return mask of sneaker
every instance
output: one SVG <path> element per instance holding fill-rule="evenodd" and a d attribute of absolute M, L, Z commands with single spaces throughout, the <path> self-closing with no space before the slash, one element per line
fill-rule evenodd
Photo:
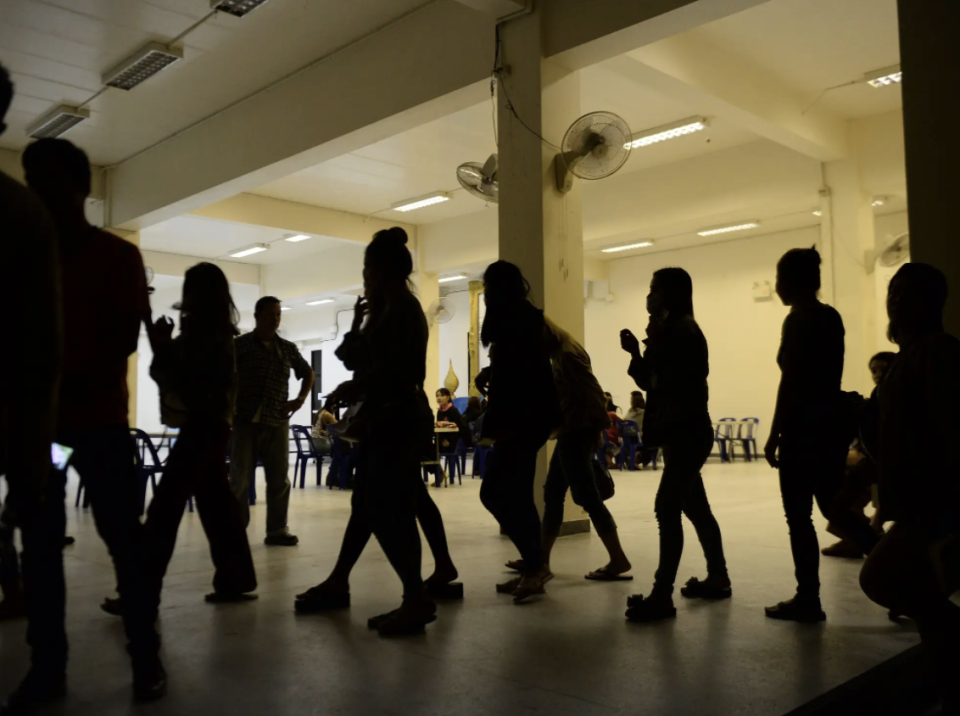
<path fill-rule="evenodd" d="M 63 698 L 66 694 L 66 673 L 43 674 L 32 668 L 18 687 L 0 707 L 0 715 L 7 716 L 30 713 L 41 706 Z"/>
<path fill-rule="evenodd" d="M 264 544 L 270 546 L 296 546 L 299 541 L 297 536 L 289 533 L 285 533 L 283 534 L 269 535 L 264 539 Z"/>
<path fill-rule="evenodd" d="M 795 598 L 779 603 L 775 606 L 765 608 L 765 613 L 768 618 L 793 621 L 804 623 L 812 623 L 826 621 L 826 614 L 822 609 L 820 599 L 802 599 Z"/>
<path fill-rule="evenodd" d="M 147 665 L 138 666 L 134 668 L 133 689 L 134 700 L 141 703 L 159 700 L 165 696 L 167 691 L 167 674 L 158 656 Z"/>

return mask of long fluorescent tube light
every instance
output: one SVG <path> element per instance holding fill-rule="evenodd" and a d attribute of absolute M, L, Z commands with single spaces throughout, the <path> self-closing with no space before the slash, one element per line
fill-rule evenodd
<path fill-rule="evenodd" d="M 308 302 L 304 305 L 310 306 L 314 306 L 324 304 L 333 303 L 335 299 L 331 298 L 324 298 L 326 299 L 321 299 L 313 301 Z"/>
<path fill-rule="evenodd" d="M 643 241 L 643 242 L 601 249 L 601 252 L 608 253 L 618 252 L 632 249 L 649 247 L 654 245 L 654 241 Z"/>
<path fill-rule="evenodd" d="M 281 306 L 281 311 L 287 311 L 291 310 L 291 308 L 287 306 Z"/>
<path fill-rule="evenodd" d="M 26 130 L 28 136 L 35 139 L 48 138 L 54 138 L 60 136 L 88 118 L 90 114 L 88 110 L 72 107 L 65 105 L 60 105 L 43 115 L 28 126 Z"/>
<path fill-rule="evenodd" d="M 438 283 L 443 283 L 455 281 L 465 279 L 469 277 L 465 274 L 458 274 L 456 275 L 448 276 L 438 279 Z"/>
<path fill-rule="evenodd" d="M 726 226 L 703 230 L 696 233 L 700 236 L 708 236 L 728 233 L 756 228 L 760 225 L 759 221 L 749 221 L 741 224 Z"/>
<path fill-rule="evenodd" d="M 868 73 L 864 77 L 864 81 L 872 87 L 877 88 L 881 88 L 900 83 L 902 79 L 902 73 L 900 65 L 894 65 L 883 69 Z"/>
<path fill-rule="evenodd" d="M 447 193 L 441 191 L 418 197 L 398 202 L 391 206 L 392 209 L 401 212 L 406 212 L 448 201 L 450 198 Z"/>
<path fill-rule="evenodd" d="M 295 243 L 311 239 L 313 237 L 309 235 L 303 234 L 298 234 L 293 236 L 287 237 L 284 240 L 288 242 Z"/>
<path fill-rule="evenodd" d="M 102 78 L 102 84 L 124 90 L 129 90 L 153 76 L 172 64 L 183 58 L 183 51 L 177 48 L 169 47 L 157 42 L 151 42 L 104 74 Z"/>
<path fill-rule="evenodd" d="M 241 18 L 270 1 L 268 0 L 211 0 L 210 5 L 211 9 L 226 13 Z"/>
<path fill-rule="evenodd" d="M 692 117 L 680 121 L 656 127 L 633 135 L 632 140 L 624 146 L 633 149 L 643 147 L 696 132 L 702 130 L 708 126 L 708 120 L 704 117 Z"/>
<path fill-rule="evenodd" d="M 822 211 L 818 209 L 819 210 L 815 210 L 812 212 L 814 216 L 821 217 L 822 215 Z"/>
<path fill-rule="evenodd" d="M 243 248 L 230 253 L 229 256 L 233 258 L 243 258 L 249 256 L 268 250 L 269 245 L 265 244 L 258 244 Z"/>

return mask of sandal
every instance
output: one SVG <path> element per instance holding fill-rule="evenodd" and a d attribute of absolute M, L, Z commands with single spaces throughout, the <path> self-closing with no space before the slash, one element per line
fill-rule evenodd
<path fill-rule="evenodd" d="M 496 586 L 496 592 L 503 594 L 513 594 L 519 586 L 522 578 L 520 577 L 515 577 L 504 583 L 498 584 Z"/>
<path fill-rule="evenodd" d="M 520 604 L 532 596 L 545 594 L 545 586 L 554 576 L 552 572 L 542 572 L 539 577 L 522 577 L 516 589 L 513 594 L 515 604 Z"/>
<path fill-rule="evenodd" d="M 297 595 L 295 603 L 295 611 L 299 613 L 313 613 L 350 608 L 350 592 L 339 592 L 331 591 L 321 584 L 308 590 L 301 594 Z"/>
<path fill-rule="evenodd" d="M 659 599 L 646 598 L 642 595 L 634 595 L 628 598 L 628 608 L 625 615 L 630 622 L 647 623 L 676 617 L 676 609 L 672 602 Z"/>
<path fill-rule="evenodd" d="M 732 596 L 732 589 L 730 586 L 724 587 L 717 586 L 716 582 L 709 577 L 702 583 L 698 578 L 692 577 L 680 591 L 682 596 L 686 598 L 693 599 L 718 600 L 727 599 Z"/>
<path fill-rule="evenodd" d="M 400 608 L 368 620 L 368 627 L 378 630 L 379 636 L 388 637 L 413 635 L 425 633 L 425 625 L 436 621 L 436 605 L 428 599 L 412 603 L 405 602 Z"/>
<path fill-rule="evenodd" d="M 520 573 L 523 573 L 524 569 L 524 562 L 521 558 L 517 560 L 511 560 L 505 563 L 505 567 L 510 570 Z"/>
<path fill-rule="evenodd" d="M 606 581 L 610 582 L 617 581 L 633 581 L 633 575 L 618 574 L 608 570 L 607 567 L 602 567 L 585 575 L 585 579 L 596 581 Z"/>

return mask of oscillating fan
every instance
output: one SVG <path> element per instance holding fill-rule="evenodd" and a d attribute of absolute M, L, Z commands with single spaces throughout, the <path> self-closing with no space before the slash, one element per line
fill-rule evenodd
<path fill-rule="evenodd" d="M 441 324 L 449 322 L 455 316 L 456 310 L 455 304 L 445 297 L 441 297 L 430 305 L 426 312 L 428 323 L 431 327 L 435 323 Z"/>
<path fill-rule="evenodd" d="M 888 268 L 892 268 L 909 259 L 910 254 L 909 231 L 898 236 L 880 253 L 879 260 L 880 265 Z"/>
<path fill-rule="evenodd" d="M 553 158 L 557 189 L 562 193 L 568 193 L 572 187 L 573 176 L 589 180 L 605 178 L 616 172 L 628 160 L 631 150 L 631 132 L 625 120 L 611 112 L 598 111 L 586 114 L 575 121 L 565 133 L 561 146 L 561 151 Z"/>
<path fill-rule="evenodd" d="M 462 187 L 470 194 L 485 201 L 492 203 L 498 203 L 499 192 L 497 179 L 498 163 L 498 155 L 494 152 L 482 165 L 477 162 L 468 162 L 460 165 L 457 169 L 457 177 Z"/>

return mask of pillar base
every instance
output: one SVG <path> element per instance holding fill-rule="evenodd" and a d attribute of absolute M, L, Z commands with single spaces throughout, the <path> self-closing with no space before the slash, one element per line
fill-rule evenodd
<path fill-rule="evenodd" d="M 566 521 L 561 525 L 560 534 L 561 537 L 577 534 L 590 533 L 591 525 L 589 518 Z"/>

